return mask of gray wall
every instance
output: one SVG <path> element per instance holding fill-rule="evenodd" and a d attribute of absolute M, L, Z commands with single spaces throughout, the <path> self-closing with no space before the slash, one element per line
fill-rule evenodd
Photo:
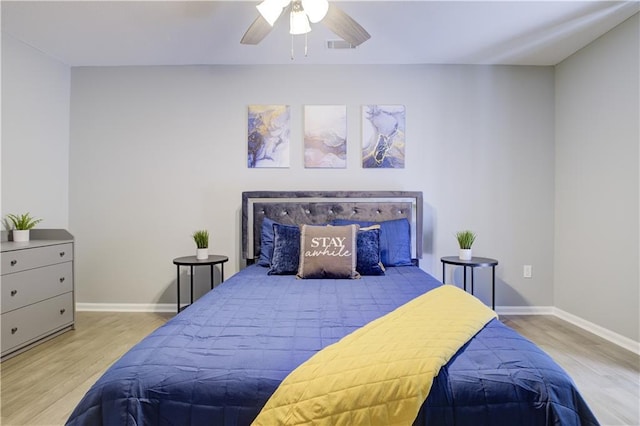
<path fill-rule="evenodd" d="M 222 66 L 73 68 L 71 93 L 70 226 L 77 239 L 78 259 L 76 268 L 78 301 L 100 303 L 167 303 L 174 300 L 175 270 L 170 260 L 196 251 L 190 236 L 194 229 L 208 228 L 211 234 L 211 252 L 229 255 L 228 273 L 237 271 L 240 264 L 239 212 L 242 190 L 419 190 L 424 192 L 428 242 L 422 268 L 441 276 L 439 257 L 458 253 L 454 233 L 468 227 L 479 234 L 473 253 L 499 259 L 497 305 L 553 306 L 554 80 L 552 67 L 455 66 L 290 66 Z M 370 103 L 407 105 L 407 162 L 404 170 L 364 170 L 360 165 L 361 105 Z M 339 170 L 303 169 L 302 114 L 304 104 L 346 104 L 348 117 L 348 168 Z M 246 121 L 248 104 L 291 104 L 291 167 L 287 169 L 247 169 L 246 164 Z M 479 272 L 479 296 L 488 300 L 488 270 Z M 534 279 L 522 279 L 522 264 L 533 264 Z"/>
<path fill-rule="evenodd" d="M 638 20 L 637 16 L 556 67 L 391 66 L 177 67 L 131 68 L 75 68 L 71 74 L 68 66 L 2 34 L 2 213 L 27 210 L 45 219 L 47 227 L 68 227 L 78 237 L 77 272 L 78 302 L 147 304 L 174 301 L 175 271 L 170 259 L 195 250 L 189 234 L 202 226 L 212 231 L 212 251 L 231 256 L 226 275 L 239 269 L 239 211 L 241 190 L 276 189 L 403 189 L 424 191 L 427 232 L 423 268 L 440 277 L 439 257 L 457 252 L 453 232 L 468 226 L 479 233 L 475 254 L 499 258 L 497 305 L 554 306 L 638 341 L 638 198 Z M 407 105 L 407 167 L 403 170 L 362 170 L 359 165 L 360 105 L 368 103 L 399 103 Z M 245 165 L 246 106 L 255 103 L 286 103 L 292 106 L 292 167 L 285 170 L 248 170 Z M 302 165 L 302 106 L 306 104 L 346 104 L 348 108 L 349 162 L 345 170 L 305 170 Z M 533 264 L 533 279 L 522 279 L 522 264 Z M 488 299 L 485 286 L 479 296 Z M 576 234 L 583 244 L 573 244 Z"/>
<path fill-rule="evenodd" d="M 44 219 L 40 226 L 51 228 L 68 228 L 69 208 L 69 137 L 70 67 L 37 51 L 8 35 L 2 33 L 2 162 L 1 215 L 3 219 L 7 213 L 21 214 L 29 211 L 33 216 Z"/>
<path fill-rule="evenodd" d="M 636 15 L 556 67 L 556 153 L 555 294 L 556 307 L 640 342 L 640 210 L 640 165 L 639 50 L 639 19 Z"/>

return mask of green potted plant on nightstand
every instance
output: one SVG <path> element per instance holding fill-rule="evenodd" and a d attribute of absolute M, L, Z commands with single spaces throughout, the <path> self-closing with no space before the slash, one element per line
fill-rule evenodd
<path fill-rule="evenodd" d="M 204 260 L 208 259 L 209 255 L 208 248 L 209 238 L 209 234 L 207 230 L 198 230 L 194 232 L 193 237 L 197 247 L 196 258 L 199 260 Z"/>
<path fill-rule="evenodd" d="M 12 234 L 14 242 L 25 242 L 29 241 L 30 237 L 30 230 L 43 220 L 41 219 L 36 219 L 30 216 L 30 212 L 26 212 L 28 213 L 18 215 L 12 214 L 7 214 L 7 223 L 10 222 L 12 227 Z"/>
<path fill-rule="evenodd" d="M 472 244 L 474 243 L 476 236 L 472 231 L 468 230 L 456 232 L 456 237 L 460 248 L 459 255 L 460 260 L 471 260 L 472 256 Z"/>

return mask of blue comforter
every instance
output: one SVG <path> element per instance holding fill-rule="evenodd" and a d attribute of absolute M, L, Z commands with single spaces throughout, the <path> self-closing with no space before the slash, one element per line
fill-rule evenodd
<path fill-rule="evenodd" d="M 288 373 L 319 350 L 441 283 L 416 267 L 388 268 L 386 276 L 369 276 L 359 280 L 297 280 L 291 276 L 268 276 L 264 267 L 250 266 L 201 298 L 135 346 L 111 367 L 87 393 L 67 421 L 73 425 L 249 425 L 269 397 Z M 444 425 L 593 425 L 598 424 L 567 374 L 535 345 L 497 320 L 493 320 L 460 350 L 456 356 L 442 369 L 415 424 Z"/>

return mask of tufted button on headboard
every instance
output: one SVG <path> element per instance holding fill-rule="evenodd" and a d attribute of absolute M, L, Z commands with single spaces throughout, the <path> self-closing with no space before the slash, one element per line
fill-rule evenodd
<path fill-rule="evenodd" d="M 422 257 L 422 211 L 423 205 L 422 192 L 392 191 L 297 191 L 287 192 L 265 191 L 254 191 L 242 193 L 242 237 L 243 257 L 249 264 L 259 256 L 262 221 L 266 217 L 280 223 L 297 225 L 306 224 L 326 224 L 335 219 L 344 219 L 381 222 L 394 219 L 407 218 L 411 224 L 412 242 L 412 257 L 417 260 Z"/>

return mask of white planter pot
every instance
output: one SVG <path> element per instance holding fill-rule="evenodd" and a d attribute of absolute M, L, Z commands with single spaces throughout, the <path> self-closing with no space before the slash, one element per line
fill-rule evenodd
<path fill-rule="evenodd" d="M 208 259 L 209 255 L 209 253 L 208 248 L 199 248 L 197 249 L 196 258 L 198 260 L 204 260 Z"/>
<path fill-rule="evenodd" d="M 30 230 L 13 230 L 12 233 L 14 242 L 25 242 L 29 241 L 30 237 Z"/>
<path fill-rule="evenodd" d="M 460 249 L 459 252 L 459 259 L 462 260 L 471 260 L 472 256 L 472 250 L 470 249 Z"/>

